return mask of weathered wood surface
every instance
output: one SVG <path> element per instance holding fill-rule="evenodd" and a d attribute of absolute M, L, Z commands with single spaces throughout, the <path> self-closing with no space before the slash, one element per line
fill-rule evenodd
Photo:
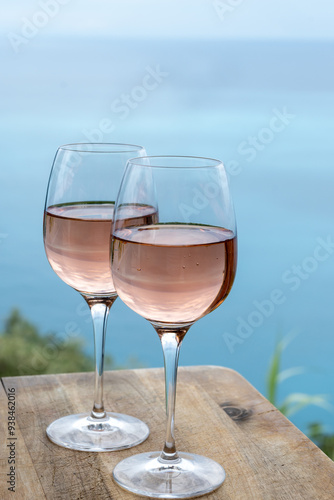
<path fill-rule="evenodd" d="M 44 430 L 54 419 L 67 414 L 88 411 L 92 402 L 93 374 L 82 374 L 32 376 L 3 379 L 0 395 L 1 413 L 0 498 L 22 500 L 57 499 L 61 500 L 98 499 L 132 500 L 139 498 L 120 489 L 112 480 L 112 470 L 119 461 L 133 453 L 158 450 L 163 444 L 165 427 L 163 371 L 159 368 L 110 372 L 105 373 L 105 401 L 107 409 L 137 416 L 149 425 L 151 433 L 147 441 L 132 449 L 110 453 L 97 453 L 77 452 L 61 448 L 49 442 Z M 272 499 L 334 500 L 334 463 L 299 431 L 244 379 L 237 372 L 219 367 L 180 367 L 178 383 L 176 421 L 176 437 L 179 450 L 198 453 L 210 457 L 223 465 L 227 474 L 225 482 L 217 491 L 203 497 L 212 500 L 268 500 Z M 7 437 L 7 390 L 14 387 L 16 392 L 16 493 L 7 491 L 8 456 Z"/>

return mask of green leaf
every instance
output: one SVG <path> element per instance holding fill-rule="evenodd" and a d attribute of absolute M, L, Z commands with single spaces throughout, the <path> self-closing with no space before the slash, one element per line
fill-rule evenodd
<path fill-rule="evenodd" d="M 281 343 L 278 343 L 276 347 L 270 364 L 269 369 L 267 380 L 267 384 L 268 398 L 270 402 L 274 405 L 276 405 L 276 397 L 278 382 L 278 378 L 282 349 Z"/>
<path fill-rule="evenodd" d="M 307 371 L 306 368 L 302 367 L 293 367 L 280 372 L 277 377 L 277 382 L 280 383 L 281 383 L 290 378 L 294 376 L 302 374 L 306 372 Z"/>
<path fill-rule="evenodd" d="M 333 412 L 333 407 L 328 402 L 328 396 L 319 394 L 317 395 L 312 395 L 301 393 L 293 393 L 286 397 L 278 409 L 287 416 L 290 416 L 295 413 L 310 405 L 318 406 L 331 412 Z"/>
<path fill-rule="evenodd" d="M 272 359 L 269 366 L 267 377 L 267 397 L 271 403 L 275 406 L 277 406 L 277 393 L 278 385 L 280 382 L 280 378 L 286 376 L 280 374 L 280 368 L 282 353 L 297 335 L 299 333 L 295 329 L 290 331 L 287 335 L 278 341 L 275 348 Z"/>

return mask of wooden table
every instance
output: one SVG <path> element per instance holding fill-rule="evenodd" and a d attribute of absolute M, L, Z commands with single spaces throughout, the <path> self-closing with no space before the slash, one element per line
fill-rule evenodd
<path fill-rule="evenodd" d="M 61 448 L 49 442 L 44 429 L 55 419 L 66 414 L 83 412 L 89 409 L 92 399 L 93 377 L 91 373 L 4 378 L 0 394 L 1 415 L 0 498 L 22 500 L 57 499 L 61 500 L 98 499 L 134 500 L 139 498 L 120 489 L 112 480 L 112 470 L 120 460 L 134 453 L 158 450 L 163 445 L 165 426 L 164 399 L 164 382 L 162 369 L 141 369 L 105 373 L 105 401 L 107 409 L 137 416 L 149 425 L 151 434 L 145 442 L 133 449 L 110 453 L 97 453 L 77 452 Z M 210 366 L 185 367 L 179 369 L 176 417 L 176 437 L 179 450 L 199 453 L 216 460 L 224 466 L 228 477 L 217 491 L 203 497 L 214 500 L 273 499 L 334 500 L 334 463 L 327 457 L 244 379 L 237 373 L 229 369 Z M 13 394 L 15 388 L 16 418 L 15 440 L 8 438 L 7 393 Z M 7 490 L 8 459 L 11 449 L 8 443 L 15 447 L 15 494 Z"/>

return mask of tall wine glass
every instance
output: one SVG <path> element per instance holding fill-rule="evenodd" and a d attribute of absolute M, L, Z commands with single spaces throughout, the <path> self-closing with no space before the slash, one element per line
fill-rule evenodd
<path fill-rule="evenodd" d="M 111 451 L 131 447 L 145 440 L 149 433 L 148 426 L 136 418 L 116 413 L 107 413 L 104 408 L 103 397 L 103 369 L 105 337 L 108 313 L 117 296 L 114 286 L 110 266 L 110 240 L 115 200 L 126 163 L 131 157 L 145 155 L 145 150 L 140 146 L 121 144 L 82 144 L 65 145 L 59 148 L 55 157 L 48 184 L 44 215 L 44 244 L 47 257 L 52 268 L 62 280 L 80 293 L 86 301 L 90 309 L 93 322 L 95 347 L 95 393 L 92 411 L 82 414 L 64 416 L 50 424 L 47 430 L 48 439 L 61 446 L 77 450 L 92 451 Z M 149 206 L 129 205 L 118 215 L 139 223 L 150 223 L 157 217 Z"/>
<path fill-rule="evenodd" d="M 116 289 L 122 301 L 152 324 L 160 338 L 164 355 L 167 421 L 166 439 L 162 452 L 144 453 L 125 459 L 116 466 L 113 473 L 115 481 L 123 488 L 137 494 L 154 498 L 188 498 L 202 495 L 216 489 L 225 479 L 224 469 L 211 459 L 194 454 L 177 452 L 174 437 L 174 415 L 178 359 L 181 342 L 192 324 L 219 306 L 227 296 L 232 286 L 235 274 L 237 250 L 235 217 L 225 171 L 221 161 L 205 158 L 168 156 L 136 158 L 128 162 L 116 203 L 113 230 L 112 259 L 112 271 Z M 121 217 L 124 207 L 133 203 L 153 206 L 159 217 L 159 221 L 139 222 L 131 226 Z"/>

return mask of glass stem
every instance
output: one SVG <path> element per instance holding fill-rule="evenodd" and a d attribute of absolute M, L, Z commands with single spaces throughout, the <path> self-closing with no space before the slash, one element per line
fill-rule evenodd
<path fill-rule="evenodd" d="M 162 346 L 164 358 L 165 380 L 166 408 L 167 421 L 166 436 L 165 443 L 160 458 L 161 461 L 172 461 L 179 460 L 175 444 L 174 426 L 175 414 L 176 387 L 177 381 L 177 373 L 179 353 L 181 343 L 189 327 L 186 328 L 169 330 L 158 328 L 156 329 L 160 338 Z"/>
<path fill-rule="evenodd" d="M 97 299 L 84 296 L 90 308 L 93 323 L 94 335 L 95 370 L 95 380 L 94 403 L 93 409 L 91 413 L 91 417 L 100 419 L 105 417 L 106 413 L 104 409 L 103 396 L 103 380 L 104 362 L 105 342 L 107 322 L 109 312 L 112 305 L 116 298 Z"/>

